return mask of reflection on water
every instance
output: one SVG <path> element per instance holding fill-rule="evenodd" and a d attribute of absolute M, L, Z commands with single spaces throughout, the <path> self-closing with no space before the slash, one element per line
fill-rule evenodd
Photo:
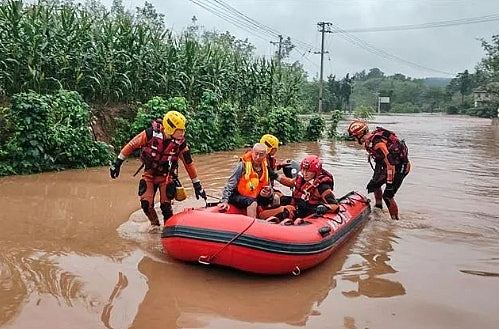
<path fill-rule="evenodd" d="M 386 211 L 376 211 L 363 229 L 326 262 L 298 277 L 260 277 L 229 270 L 179 263 L 162 254 L 158 235 L 143 234 L 141 227 L 144 220 L 135 194 L 138 180 L 131 176 L 137 167 L 137 160 L 125 162 L 120 179 L 109 179 L 107 167 L 0 179 L 0 327 L 20 329 L 45 327 L 58 328 L 281 328 L 300 326 L 316 328 L 496 328 L 499 318 L 494 301 L 499 290 L 499 245 L 496 240 L 499 229 L 499 132 L 488 120 L 434 115 L 377 117 L 375 121 L 389 129 L 393 129 L 408 142 L 413 168 L 397 196 L 401 212 L 401 221 L 391 221 Z M 349 142 L 321 142 L 281 146 L 279 153 L 280 158 L 302 159 L 306 154 L 320 154 L 326 168 L 335 174 L 336 194 L 342 195 L 352 190 L 363 190 L 372 173 L 365 152 L 359 145 Z M 242 150 L 195 156 L 199 174 L 208 193 L 217 197 Z M 186 202 L 174 204 L 175 209 L 199 206 L 203 203 L 193 199 L 191 185 L 183 170 L 181 178 L 191 196 Z"/>
<path fill-rule="evenodd" d="M 404 295 L 406 292 L 404 286 L 398 281 L 388 279 L 389 275 L 397 272 L 390 263 L 390 255 L 393 250 L 392 244 L 396 244 L 398 238 L 393 232 L 395 228 L 388 222 L 378 220 L 370 223 L 364 234 L 359 238 L 353 251 L 354 262 L 343 269 L 338 273 L 342 279 L 352 282 L 356 285 L 356 289 L 341 292 L 347 297 L 355 297 L 364 296 L 372 298 L 389 297 Z M 375 211 L 372 216 L 376 217 L 378 215 Z"/>
<path fill-rule="evenodd" d="M 179 327 L 203 327 L 219 317 L 245 322 L 266 324 L 285 323 L 295 326 L 304 326 L 309 317 L 320 314 L 316 308 L 336 286 L 334 274 L 342 268 L 353 243 L 349 241 L 337 254 L 312 271 L 308 271 L 298 277 L 266 277 L 247 274 L 230 270 L 172 262 L 167 265 L 156 262 L 147 257 L 140 262 L 139 269 L 149 280 L 149 285 L 156 288 L 148 291 L 141 305 L 132 328 L 143 328 L 147 326 L 160 327 L 166 316 Z M 158 317 L 158 309 L 164 310 Z"/>

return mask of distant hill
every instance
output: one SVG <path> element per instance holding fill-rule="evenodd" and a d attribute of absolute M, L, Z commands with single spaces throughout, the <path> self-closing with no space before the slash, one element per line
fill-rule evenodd
<path fill-rule="evenodd" d="M 429 87 L 445 87 L 449 84 L 452 79 L 453 78 L 445 78 L 433 77 L 429 77 L 431 78 L 427 78 L 423 79 L 424 84 Z"/>

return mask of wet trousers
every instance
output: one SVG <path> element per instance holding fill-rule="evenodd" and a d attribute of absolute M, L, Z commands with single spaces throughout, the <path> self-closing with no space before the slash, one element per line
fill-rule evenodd
<path fill-rule="evenodd" d="M 139 183 L 138 194 L 140 199 L 141 207 L 147 217 L 152 225 L 160 225 L 160 223 L 156 212 L 154 208 L 154 199 L 157 191 L 159 190 L 160 198 L 160 207 L 163 217 L 165 223 L 173 214 L 171 203 L 171 201 L 175 196 L 175 185 L 170 176 L 164 175 L 159 176 L 146 172 L 145 171 Z"/>

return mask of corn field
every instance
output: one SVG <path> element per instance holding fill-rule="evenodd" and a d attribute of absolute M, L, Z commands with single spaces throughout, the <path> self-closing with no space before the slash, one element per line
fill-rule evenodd
<path fill-rule="evenodd" d="M 278 64 L 276 60 L 256 57 L 250 52 L 240 50 L 230 38 L 216 33 L 205 39 L 186 34 L 175 35 L 166 28 L 162 16 L 149 4 L 133 13 L 115 8 L 107 9 L 95 1 L 88 1 L 85 5 L 58 1 L 40 1 L 34 5 L 12 0 L 0 0 L 0 97 L 8 98 L 20 92 L 33 91 L 41 94 L 54 92 L 61 89 L 78 91 L 85 100 L 93 103 L 145 101 L 154 96 L 170 97 L 175 96 L 184 96 L 190 104 L 198 104 L 204 91 L 210 90 L 221 96 L 222 100 L 238 104 L 242 108 L 256 104 L 287 106 L 297 106 L 300 88 L 306 81 L 304 72 L 299 65 Z"/>

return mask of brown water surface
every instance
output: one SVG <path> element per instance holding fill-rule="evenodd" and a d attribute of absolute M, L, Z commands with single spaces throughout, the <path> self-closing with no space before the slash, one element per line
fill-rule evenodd
<path fill-rule="evenodd" d="M 298 276 L 268 277 L 254 276 L 235 271 L 180 263 L 162 254 L 158 235 L 144 233 L 145 224 L 136 196 L 138 178 L 131 177 L 139 163 L 135 160 L 127 161 L 118 180 L 110 180 L 107 167 L 0 179 L 0 327 L 10 329 L 59 328 L 290 328 L 299 326 L 313 328 L 499 328 L 499 129 L 483 119 L 434 115 L 430 116 L 380 116 L 373 121 L 395 131 L 409 144 L 413 170 L 397 195 L 402 217 L 400 221 L 389 221 L 387 211 L 375 211 L 365 228 L 323 264 Z M 322 142 L 285 145 L 279 152 L 279 157 L 300 159 L 307 154 L 320 154 L 327 168 L 335 173 L 337 194 L 342 195 L 351 190 L 363 191 L 371 173 L 365 152 L 353 143 Z M 218 196 L 241 150 L 194 157 L 200 177 L 210 195 Z M 176 209 L 203 204 L 192 199 L 176 205 Z"/>

